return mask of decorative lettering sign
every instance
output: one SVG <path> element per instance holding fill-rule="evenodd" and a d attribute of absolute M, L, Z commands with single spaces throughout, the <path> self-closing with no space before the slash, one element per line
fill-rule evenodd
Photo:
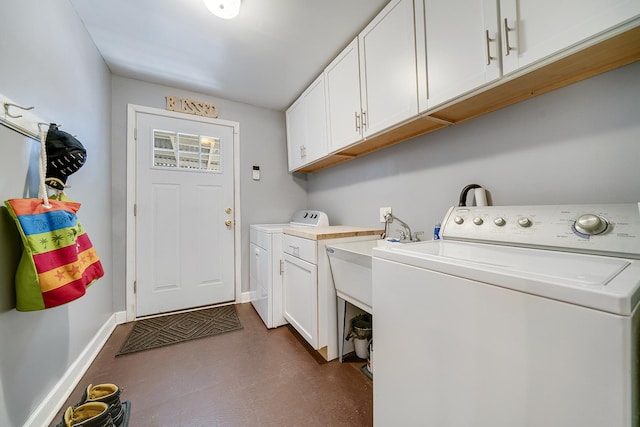
<path fill-rule="evenodd" d="M 179 98 L 175 96 L 166 96 L 166 110 L 179 112 L 211 118 L 217 118 L 218 114 L 217 107 L 209 102 L 197 101 L 186 98 Z"/>

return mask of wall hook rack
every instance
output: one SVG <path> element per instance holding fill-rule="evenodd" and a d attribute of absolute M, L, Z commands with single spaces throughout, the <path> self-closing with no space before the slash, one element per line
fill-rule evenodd
<path fill-rule="evenodd" d="M 14 103 L 5 102 L 3 105 L 6 117 L 7 116 L 13 118 L 20 118 L 24 116 L 20 115 L 14 115 L 10 114 L 9 109 L 9 107 L 15 107 L 22 110 L 27 111 L 34 109 L 34 107 L 33 106 L 29 107 L 24 107 Z"/>
<path fill-rule="evenodd" d="M 3 106 L 3 110 L 0 110 L 0 124 L 10 129 L 35 140 L 39 141 L 42 130 L 41 126 L 44 124 L 48 125 L 47 121 L 35 115 L 31 110 L 35 110 L 33 106 L 29 107 L 24 107 L 5 96 L 0 93 L 0 102 Z M 10 109 L 17 109 L 21 110 L 19 113 Z"/>

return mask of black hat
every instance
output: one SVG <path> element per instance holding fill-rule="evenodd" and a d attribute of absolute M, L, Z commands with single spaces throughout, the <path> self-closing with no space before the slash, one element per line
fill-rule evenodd
<path fill-rule="evenodd" d="M 68 176 L 76 172 L 86 162 L 86 151 L 82 144 L 74 137 L 66 132 L 59 130 L 57 124 L 51 123 L 47 134 L 45 143 L 47 159 L 47 166 L 45 182 L 48 186 L 58 190 L 64 190 Z"/>

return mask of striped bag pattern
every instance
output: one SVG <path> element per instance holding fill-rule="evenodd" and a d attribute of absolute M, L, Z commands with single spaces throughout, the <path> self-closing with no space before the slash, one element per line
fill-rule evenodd
<path fill-rule="evenodd" d="M 78 220 L 76 214 L 80 207 L 79 203 L 66 200 L 49 200 L 50 208 L 46 207 L 42 199 L 12 199 L 5 201 L 5 205 L 17 225 L 22 238 L 24 249 L 17 269 L 15 281 L 16 291 L 16 310 L 21 311 L 31 311 L 54 307 L 70 302 L 84 295 L 87 287 L 97 279 L 104 275 L 104 270 L 97 254 L 86 232 Z"/>

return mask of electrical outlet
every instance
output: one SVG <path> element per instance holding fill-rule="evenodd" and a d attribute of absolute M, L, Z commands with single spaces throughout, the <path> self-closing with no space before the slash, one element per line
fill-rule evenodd
<path fill-rule="evenodd" d="M 379 221 L 382 223 L 385 223 L 386 221 L 385 216 L 392 213 L 392 208 L 390 207 L 381 207 L 379 211 L 380 213 L 379 217 Z"/>

